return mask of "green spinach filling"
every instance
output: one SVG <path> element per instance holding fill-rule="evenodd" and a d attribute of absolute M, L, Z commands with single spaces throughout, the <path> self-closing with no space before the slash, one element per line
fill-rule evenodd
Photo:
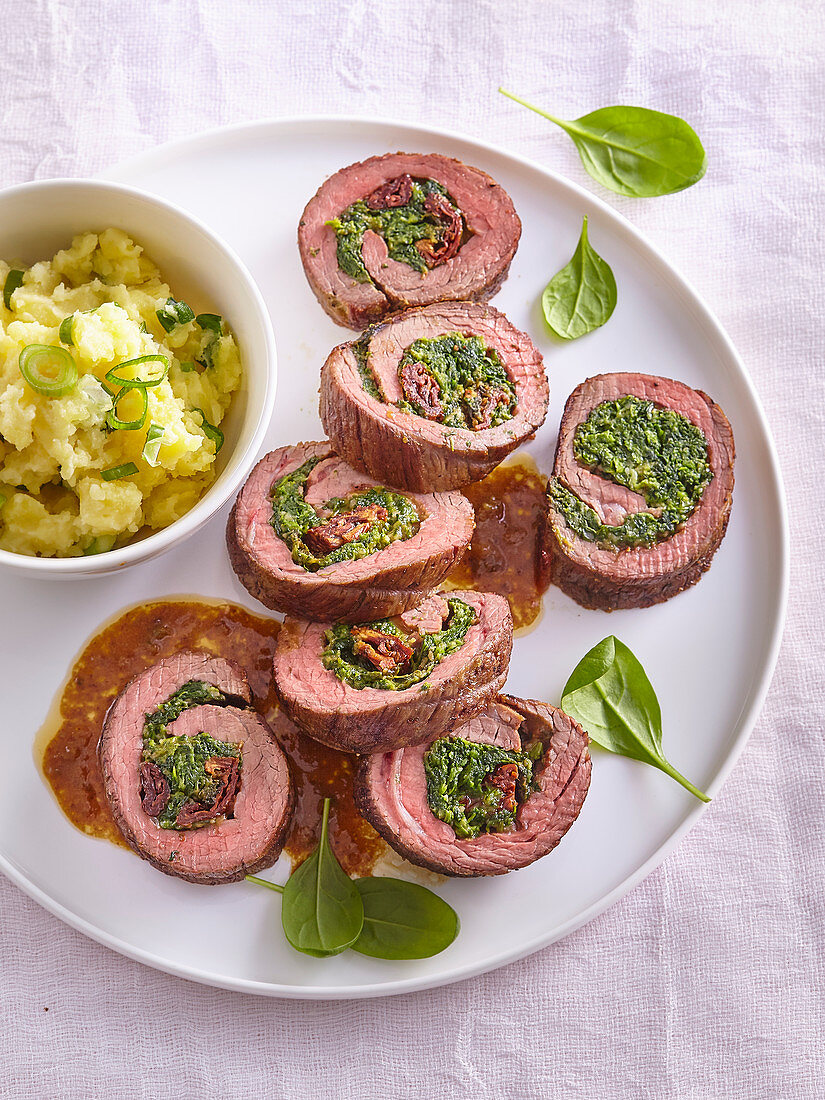
<path fill-rule="evenodd" d="M 359 375 L 363 388 L 368 395 L 383 402 L 383 397 L 374 377 L 369 361 L 369 348 L 370 342 L 378 326 L 373 325 L 368 327 L 357 341 L 352 345 L 358 368 Z"/>
<path fill-rule="evenodd" d="M 220 811 L 210 817 L 208 808 L 216 806 L 225 787 L 220 771 L 215 769 L 214 761 L 233 759 L 237 761 L 237 771 L 242 768 L 242 750 L 239 744 L 219 741 L 202 732 L 194 736 L 169 736 L 166 728 L 188 708 L 204 704 L 228 706 L 234 701 L 214 686 L 201 681 L 192 680 L 184 684 L 153 712 L 145 716 L 141 762 L 157 768 L 168 786 L 159 802 L 164 803 L 155 817 L 160 827 L 179 831 L 208 824 L 220 816 Z M 182 810 L 194 803 L 198 805 L 195 820 L 179 821 Z"/>
<path fill-rule="evenodd" d="M 150 742 L 144 742 L 143 760 L 155 764 L 167 780 L 170 790 L 169 800 L 156 819 L 161 828 L 183 830 L 212 823 L 220 814 L 183 825 L 178 819 L 181 811 L 189 802 L 195 802 L 207 809 L 214 806 L 223 788 L 221 781 L 207 770 L 207 761 L 232 757 L 238 760 L 238 768 L 242 766 L 240 745 L 218 741 L 201 732 L 195 736 L 173 736 Z"/>
<path fill-rule="evenodd" d="M 466 336 L 454 331 L 432 338 L 417 339 L 403 352 L 398 371 L 404 398 L 397 404 L 402 410 L 435 420 L 447 426 L 475 430 L 496 426 L 511 419 L 516 410 L 516 394 L 515 387 L 496 350 L 488 347 L 478 335 Z"/>
<path fill-rule="evenodd" d="M 363 235 L 369 229 L 384 238 L 391 259 L 402 262 L 423 274 L 427 269 L 427 264 L 417 245 L 419 241 L 428 241 L 435 245 L 441 244 L 445 231 L 444 224 L 437 215 L 425 209 L 426 197 L 437 193 L 452 202 L 445 187 L 432 179 L 413 179 L 409 201 L 404 205 L 374 209 L 363 199 L 352 204 L 327 223 L 335 232 L 337 240 L 337 259 L 339 268 L 361 283 L 372 282 L 362 258 Z"/>
<path fill-rule="evenodd" d="M 713 477 L 708 457 L 707 441 L 702 431 L 681 414 L 632 395 L 599 404 L 576 430 L 573 446 L 574 456 L 579 463 L 603 477 L 642 495 L 651 511 L 628 514 L 619 525 L 603 524 L 595 511 L 555 477 L 550 479 L 548 490 L 552 503 L 579 537 L 610 549 L 650 546 L 676 532 L 696 508 L 704 490 Z"/>
<path fill-rule="evenodd" d="M 511 831 L 515 826 L 518 809 L 536 788 L 532 769 L 544 750 L 541 742 L 536 742 L 528 752 L 508 750 L 455 737 L 444 737 L 435 741 L 424 756 L 428 803 L 433 814 L 452 828 L 459 839 L 470 839 L 485 833 Z"/>
<path fill-rule="evenodd" d="M 322 652 L 322 663 L 342 681 L 357 689 L 372 688 L 400 691 L 424 681 L 444 658 L 461 647 L 471 626 L 476 622 L 477 616 L 474 609 L 458 598 L 447 599 L 448 615 L 440 631 L 422 634 L 417 644 L 414 636 L 405 633 L 391 620 L 380 620 L 357 627 L 339 622 L 325 633 L 326 646 Z M 397 640 L 410 654 L 402 670 L 394 672 L 377 667 L 358 652 L 358 638 L 367 631 L 374 631 Z"/>
<path fill-rule="evenodd" d="M 221 706 L 229 705 L 229 697 L 213 685 L 201 681 L 191 680 L 184 684 L 150 714 L 145 715 L 144 732 L 144 741 L 153 741 L 165 737 L 168 725 L 177 719 L 183 711 L 197 705 L 209 704 Z"/>
<path fill-rule="evenodd" d="M 407 540 L 418 532 L 420 519 L 416 506 L 407 496 L 379 487 L 357 492 L 345 498 L 332 498 L 323 507 L 327 517 L 320 516 L 314 507 L 305 501 L 306 486 L 309 474 L 322 459 L 314 457 L 276 481 L 271 490 L 272 510 L 271 524 L 279 538 L 289 547 L 293 562 L 312 572 L 338 562 L 359 559 L 385 548 L 393 542 Z M 318 552 L 326 546 L 331 548 L 326 552 Z M 331 544 L 344 539 L 338 547 Z M 311 531 L 310 544 L 306 539 Z"/>

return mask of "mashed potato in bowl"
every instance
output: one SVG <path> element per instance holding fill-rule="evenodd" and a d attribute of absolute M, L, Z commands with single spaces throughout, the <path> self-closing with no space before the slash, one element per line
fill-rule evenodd
<path fill-rule="evenodd" d="M 120 229 L 77 235 L 69 248 L 25 271 L 0 261 L 0 283 L 4 290 L 0 324 L 0 549 L 26 555 L 69 556 L 101 552 L 125 544 L 149 530 L 165 528 L 193 507 L 215 477 L 215 458 L 223 439 L 219 426 L 241 381 L 241 362 L 235 339 L 223 319 L 214 314 L 195 315 L 186 303 L 177 300 L 141 247 Z"/>

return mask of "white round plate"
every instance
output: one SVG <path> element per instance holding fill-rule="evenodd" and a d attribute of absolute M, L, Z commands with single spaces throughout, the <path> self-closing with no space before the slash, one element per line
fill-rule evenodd
<path fill-rule="evenodd" d="M 305 282 L 296 245 L 296 226 L 304 204 L 328 175 L 355 160 L 397 149 L 448 154 L 488 171 L 510 192 L 524 225 L 520 248 L 495 305 L 532 336 L 545 356 L 552 397 L 547 422 L 528 449 L 544 474 L 551 468 L 556 432 L 565 399 L 576 384 L 595 372 L 632 370 L 672 376 L 709 393 L 731 418 L 737 446 L 736 485 L 730 528 L 709 572 L 695 587 L 659 607 L 610 614 L 584 610 L 557 590 L 547 592 L 539 626 L 515 641 L 508 691 L 557 703 L 568 674 L 586 651 L 608 633 L 630 645 L 648 671 L 663 706 L 665 751 L 678 770 L 711 794 L 717 792 L 747 738 L 766 693 L 780 641 L 787 587 L 787 526 L 783 493 L 772 441 L 758 399 L 731 343 L 699 297 L 630 224 L 596 197 L 542 167 L 462 136 L 383 121 L 294 118 L 217 131 L 150 152 L 108 173 L 107 177 L 153 192 L 198 215 L 242 255 L 272 312 L 279 353 L 279 390 L 266 448 L 322 436 L 316 408 L 319 370 L 329 349 L 352 335 L 326 317 Z M 385 962 L 349 952 L 329 960 L 294 953 L 280 931 L 279 897 L 245 882 L 221 889 L 198 887 L 163 876 L 130 853 L 81 834 L 66 820 L 36 768 L 31 743 L 77 651 L 102 622 L 125 605 L 192 591 L 256 606 L 233 577 L 222 542 L 226 508 L 203 531 L 157 560 L 100 579 L 41 582 L 0 575 L 4 633 L 4 710 L 0 780 L 0 867 L 25 891 L 72 926 L 130 957 L 187 978 L 246 992 L 317 999 L 371 996 L 431 987 L 497 967 L 559 939 L 607 908 L 659 864 L 703 811 L 700 803 L 658 770 L 596 750 L 591 789 L 579 819 L 557 850 L 528 869 L 500 878 L 448 882 L 438 889 L 461 915 L 461 935 L 447 951 L 425 962 Z M 591 242 L 615 270 L 619 304 L 607 326 L 571 344 L 552 340 L 540 315 L 540 291 L 572 254 L 586 213 Z"/>

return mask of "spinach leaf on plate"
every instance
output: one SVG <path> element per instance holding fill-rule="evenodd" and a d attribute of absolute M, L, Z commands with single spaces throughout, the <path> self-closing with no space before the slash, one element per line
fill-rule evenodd
<path fill-rule="evenodd" d="M 329 798 L 324 800 L 320 844 L 306 861 L 300 865 L 283 886 L 252 875 L 245 876 L 247 881 L 282 894 L 282 924 L 287 940 L 297 950 L 316 957 L 338 955 L 349 947 L 365 955 L 390 960 L 427 958 L 442 951 L 454 941 L 460 928 L 458 915 L 445 901 L 423 886 L 404 880 L 379 877 L 366 877 L 353 881 L 344 871 L 331 849 L 328 839 Z"/>
<path fill-rule="evenodd" d="M 612 752 L 638 760 L 658 768 L 674 779 L 704 803 L 711 799 L 681 775 L 666 759 L 662 750 L 662 729 L 661 710 L 655 691 L 641 664 L 629 648 L 612 635 L 604 639 L 588 652 L 575 668 L 562 692 L 561 708 L 585 729 L 593 742 Z"/>
<path fill-rule="evenodd" d="M 282 921 L 286 938 L 294 948 L 304 953 L 320 957 L 338 954 L 354 944 L 361 932 L 364 919 L 364 909 L 357 886 L 344 871 L 331 849 L 328 838 L 329 799 L 324 800 L 320 842 L 317 848 L 290 877 L 283 890 Z"/>
<path fill-rule="evenodd" d="M 550 280 L 542 295 L 542 306 L 545 318 L 551 329 L 563 339 L 575 339 L 604 325 L 614 311 L 617 300 L 616 282 L 611 268 L 589 243 L 587 217 L 584 217 L 581 235 L 575 252 L 569 263 Z"/>
<path fill-rule="evenodd" d="M 352 946 L 359 953 L 385 959 L 412 959 L 427 958 L 441 952 L 455 940 L 460 926 L 457 914 L 444 900 L 423 886 L 408 881 L 385 877 L 365 877 L 355 881 L 364 907 L 364 923 L 360 936 Z"/>

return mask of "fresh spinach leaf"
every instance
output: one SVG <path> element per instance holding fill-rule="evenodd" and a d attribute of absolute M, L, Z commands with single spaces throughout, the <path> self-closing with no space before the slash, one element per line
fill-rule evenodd
<path fill-rule="evenodd" d="M 614 311 L 617 300 L 616 282 L 610 266 L 591 246 L 588 239 L 587 217 L 584 217 L 580 239 L 571 261 L 552 278 L 542 294 L 542 307 L 546 321 L 553 331 L 563 339 L 575 339 L 592 331 L 606 323 Z"/>
<path fill-rule="evenodd" d="M 641 664 L 629 648 L 613 636 L 608 636 L 588 652 L 575 668 L 562 692 L 561 708 L 587 731 L 592 741 L 609 751 L 635 759 L 659 768 L 705 803 L 711 799 L 681 775 L 666 759 L 662 751 L 662 730 L 661 709 L 655 692 Z"/>
<path fill-rule="evenodd" d="M 428 958 L 446 949 L 457 937 L 460 925 L 457 914 L 445 901 L 423 886 L 408 881 L 384 877 L 365 877 L 355 881 L 364 908 L 364 921 L 362 930 L 352 948 L 359 953 L 374 957 L 394 960 Z"/>
<path fill-rule="evenodd" d="M 380 877 L 366 877 L 353 881 L 345 873 L 332 852 L 328 840 L 329 800 L 324 801 L 320 841 L 315 851 L 291 876 L 285 886 L 248 874 L 245 880 L 282 894 L 282 923 L 288 942 L 299 951 L 317 957 L 335 956 L 350 947 L 362 954 L 390 960 L 428 958 L 442 951 L 455 940 L 460 926 L 457 914 L 445 901 L 424 887 L 407 881 Z"/>
<path fill-rule="evenodd" d="M 598 182 L 617 193 L 631 197 L 656 197 L 678 192 L 698 182 L 706 172 L 706 154 L 698 136 L 689 124 L 677 116 L 645 108 L 621 105 L 602 108 L 571 121 L 561 120 L 500 87 L 502 94 L 533 111 L 564 129 L 576 144 L 584 168 Z"/>
<path fill-rule="evenodd" d="M 317 848 L 290 877 L 283 891 L 282 922 L 286 938 L 296 950 L 318 957 L 336 955 L 353 945 L 361 933 L 364 920 L 364 910 L 360 894 L 355 884 L 344 871 L 333 853 L 328 840 L 329 799 L 324 800 L 320 842 Z"/>

